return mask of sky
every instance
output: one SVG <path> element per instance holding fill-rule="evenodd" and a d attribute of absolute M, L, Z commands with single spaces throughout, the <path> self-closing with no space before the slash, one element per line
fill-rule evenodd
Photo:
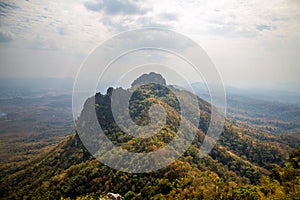
<path fill-rule="evenodd" d="M 105 41 L 120 32 L 134 29 L 150 27 L 158 27 L 175 31 L 187 36 L 199 44 L 208 55 L 219 71 L 225 84 L 240 87 L 259 87 L 280 86 L 281 88 L 294 86 L 299 88 L 300 60 L 300 1 L 296 0 L 235 1 L 225 0 L 212 1 L 200 0 L 168 0 L 164 1 L 158 0 L 67 0 L 38 1 L 30 0 L 25 1 L 17 0 L 10 1 L 0 0 L 0 77 L 35 78 L 54 77 L 63 78 L 67 77 L 74 78 L 80 66 L 88 55 L 97 47 Z"/>

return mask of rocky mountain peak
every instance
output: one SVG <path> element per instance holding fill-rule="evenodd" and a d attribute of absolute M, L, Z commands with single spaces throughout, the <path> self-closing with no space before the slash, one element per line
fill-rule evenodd
<path fill-rule="evenodd" d="M 144 74 L 142 75 L 134 81 L 131 85 L 132 87 L 134 86 L 138 86 L 151 83 L 155 83 L 160 85 L 164 85 L 165 87 L 166 83 L 166 80 L 161 76 L 163 75 L 153 72 L 148 73 L 150 74 Z"/>

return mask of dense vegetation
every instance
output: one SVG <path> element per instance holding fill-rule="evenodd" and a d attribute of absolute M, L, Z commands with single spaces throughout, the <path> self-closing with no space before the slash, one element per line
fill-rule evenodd
<path fill-rule="evenodd" d="M 298 199 L 300 188 L 300 150 L 299 148 L 291 152 L 286 162 L 282 167 L 276 164 L 269 174 L 262 176 L 256 184 L 250 184 L 247 178 L 240 177 L 235 172 L 230 170 L 224 165 L 209 156 L 203 159 L 199 159 L 192 153 L 195 147 L 191 147 L 189 152 L 170 165 L 158 171 L 145 174 L 134 174 L 117 171 L 110 168 L 93 159 L 84 148 L 76 134 L 65 139 L 58 147 L 54 148 L 47 154 L 37 159 L 37 161 L 28 166 L 24 169 L 1 178 L 1 184 L 0 191 L 3 199 L 57 199 L 64 198 L 91 199 L 103 196 L 108 192 L 113 192 L 121 194 L 127 199 L 212 199 L 276 199 L 281 198 Z"/>
<path fill-rule="evenodd" d="M 0 169 L 0 192 L 2 199 L 97 199 L 104 196 L 109 192 L 118 193 L 127 199 L 281 199 L 297 199 L 300 195 L 300 148 L 296 148 L 299 143 L 299 137 L 281 136 L 271 135 L 240 123 L 232 124 L 230 118 L 226 122 L 222 134 L 217 144 L 208 156 L 204 158 L 199 158 L 198 153 L 210 120 L 210 105 L 198 97 L 199 106 L 201 110 L 201 118 L 198 127 L 190 127 L 198 129 L 197 135 L 189 149 L 177 160 L 170 165 L 154 172 L 137 174 L 121 172 L 110 168 L 95 160 L 85 148 L 81 142 L 79 135 L 75 133 L 65 139 L 57 146 L 47 147 L 39 156 L 31 157 L 27 162 L 23 160 L 23 165 L 3 164 Z M 172 139 L 177 130 L 180 110 L 176 96 L 166 87 L 152 83 L 138 87 L 130 101 L 130 115 L 137 124 L 143 125 L 149 122 L 148 108 L 154 103 L 162 105 L 167 111 L 167 123 L 159 133 L 152 137 L 145 139 L 132 137 L 121 130 L 112 118 L 110 97 L 114 89 L 110 87 L 105 95 L 99 93 L 95 94 L 95 102 L 91 97 L 86 103 L 81 115 L 85 114 L 89 102 L 96 103 L 93 107 L 96 111 L 99 122 L 105 133 L 115 144 L 134 152 L 150 152 L 162 147 Z M 178 90 L 178 94 L 188 100 L 190 93 Z M 128 92 L 120 88 L 124 92 Z"/>

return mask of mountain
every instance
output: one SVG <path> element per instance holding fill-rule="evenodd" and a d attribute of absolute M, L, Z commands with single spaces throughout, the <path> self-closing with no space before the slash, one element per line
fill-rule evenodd
<path fill-rule="evenodd" d="M 208 156 L 199 159 L 199 150 L 208 127 L 211 111 L 211 105 L 197 96 L 198 105 L 201 111 L 199 123 L 197 127 L 190 125 L 190 129 L 198 129 L 192 144 L 184 154 L 171 164 L 157 171 L 146 173 L 128 173 L 115 170 L 94 159 L 82 143 L 82 136 L 75 133 L 68 137 L 57 146 L 53 147 L 46 152 L 27 163 L 23 168 L 12 167 L 8 170 L 1 170 L 1 182 L 0 191 L 3 199 L 59 199 L 63 198 L 80 199 L 96 199 L 104 196 L 109 192 L 121 194 L 126 199 L 255 199 L 298 198 L 300 189 L 300 176 L 299 172 L 300 152 L 298 148 L 300 141 L 299 137 L 290 137 L 286 135 L 272 135 L 248 126 L 242 123 L 232 124 L 230 119 L 226 120 L 224 128 L 218 142 Z M 86 102 L 77 123 L 78 128 L 85 129 L 89 128 L 85 123 L 89 109 L 94 109 L 99 123 L 105 134 L 115 145 L 136 153 L 150 152 L 162 148 L 172 140 L 177 132 L 179 120 L 185 121 L 180 114 L 181 110 L 178 100 L 173 91 L 183 99 L 188 101 L 192 96 L 190 92 L 157 83 L 165 83 L 160 75 L 152 74 L 144 75 L 136 81 L 132 88 L 127 89 L 117 88 L 109 88 L 106 94 L 97 93 L 94 97 L 90 97 Z M 148 112 L 152 104 L 159 104 L 165 108 L 167 116 L 166 124 L 156 135 L 145 138 L 135 138 L 123 131 L 118 125 L 114 119 L 111 106 L 112 102 L 112 94 L 117 91 L 124 95 L 132 94 L 129 103 L 130 116 L 136 124 L 142 127 L 150 123 L 151 119 Z M 151 81 L 150 76 L 154 76 L 156 81 Z M 190 109 L 197 109 L 191 106 Z M 111 159 L 116 159 L 112 155 Z"/>
<path fill-rule="evenodd" d="M 166 80 L 162 77 L 163 76 L 159 74 L 154 72 L 150 72 L 149 74 L 144 74 L 140 76 L 140 77 L 133 81 L 133 83 L 131 85 L 132 87 L 137 86 L 141 86 L 139 85 L 150 83 L 154 83 L 164 86 L 166 86 Z"/>
<path fill-rule="evenodd" d="M 290 134 L 299 133 L 300 129 L 300 108 L 298 103 L 295 102 L 299 100 L 299 97 L 297 95 L 291 96 L 291 92 L 285 91 L 278 92 L 277 96 L 272 95 L 275 91 L 259 90 L 243 90 L 231 87 L 226 87 L 225 85 L 226 90 L 227 108 L 227 115 L 232 119 L 232 123 L 238 123 L 240 122 L 256 128 L 263 132 L 267 132 L 273 134 Z M 204 83 L 193 83 L 192 87 L 196 94 L 200 96 L 204 99 L 210 102 L 210 96 L 208 91 Z M 282 98 L 286 98 L 290 101 L 281 101 Z M 264 98 L 264 96 L 269 96 L 269 98 Z M 291 104 L 292 101 L 295 104 Z"/>

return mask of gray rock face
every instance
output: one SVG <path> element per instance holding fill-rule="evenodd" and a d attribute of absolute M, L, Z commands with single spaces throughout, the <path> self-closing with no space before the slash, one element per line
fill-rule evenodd
<path fill-rule="evenodd" d="M 131 85 L 132 87 L 135 86 L 139 86 L 151 83 L 153 83 L 161 85 L 166 86 L 166 80 L 162 77 L 163 76 L 157 73 L 151 72 L 148 74 L 144 74 L 135 80 Z"/>

